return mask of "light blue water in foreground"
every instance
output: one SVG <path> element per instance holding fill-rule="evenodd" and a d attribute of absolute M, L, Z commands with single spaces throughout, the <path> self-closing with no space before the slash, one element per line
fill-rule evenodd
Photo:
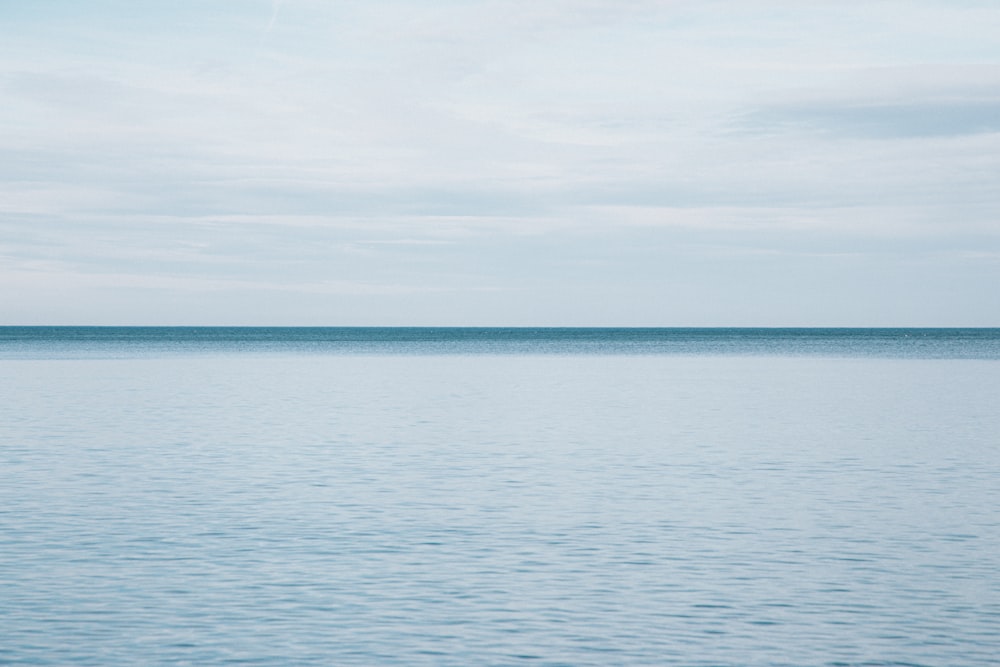
<path fill-rule="evenodd" d="M 582 330 L 172 330 L 0 328 L 0 663 L 54 665 L 991 665 L 1000 653 L 1000 330 Z"/>

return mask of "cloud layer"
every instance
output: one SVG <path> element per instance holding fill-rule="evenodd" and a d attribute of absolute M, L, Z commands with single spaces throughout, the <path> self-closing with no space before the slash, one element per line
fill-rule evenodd
<path fill-rule="evenodd" d="M 985 2 L 885 2 L 508 0 L 347 2 L 239 0 L 163 3 L 104 0 L 81 4 L 62 0 L 0 9 L 9 34 L 0 47 L 0 323 L 225 324 L 1000 325 L 1000 83 L 1000 8 Z"/>

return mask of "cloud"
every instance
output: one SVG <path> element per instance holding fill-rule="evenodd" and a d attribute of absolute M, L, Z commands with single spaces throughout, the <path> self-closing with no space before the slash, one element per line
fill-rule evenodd
<path fill-rule="evenodd" d="M 1000 132 L 1000 100 L 984 102 L 931 102 L 915 104 L 890 104 L 838 107 L 788 108 L 768 114 L 760 114 L 749 123 L 758 130 L 796 130 L 815 131 L 833 136 L 849 136 L 869 138 L 897 138 L 951 136 Z"/>
<path fill-rule="evenodd" d="M 903 272 L 888 243 L 925 258 L 935 243 L 953 254 L 997 251 L 1000 167 L 1000 8 L 984 3 L 751 0 L 718 4 L 686 0 L 474 0 L 470 2 L 285 0 L 213 3 L 184 0 L 154 7 L 110 0 L 46 10 L 19 7 L 0 47 L 0 124 L 11 130 L 0 136 L 0 244 L 8 269 L 62 261 L 52 280 L 71 282 L 73 273 L 109 276 L 79 299 L 95 299 L 104 291 L 153 289 L 191 296 L 187 283 L 253 290 L 264 285 L 353 285 L 421 285 L 428 320 L 458 307 L 483 320 L 493 307 L 515 320 L 539 313 L 623 313 L 605 303 L 640 304 L 662 283 L 691 285 L 703 298 L 676 297 L 685 308 L 711 303 L 725 282 L 745 279 L 716 260 L 765 261 L 808 272 L 795 257 L 839 258 L 869 256 Z M 376 320 L 407 310 L 390 294 L 371 302 L 349 301 Z M 432 299 L 449 284 L 482 290 L 482 301 Z M 59 297 L 38 287 L 39 309 L 57 313 Z M 294 323 L 295 313 L 311 312 L 306 298 L 280 310 Z M 798 292 L 793 279 L 783 288 L 791 303 Z M 718 267 L 718 279 L 698 269 L 701 263 Z M 937 276 L 955 268 L 938 264 Z"/>
<path fill-rule="evenodd" d="M 850 71 L 837 85 L 821 90 L 802 90 L 796 100 L 786 93 L 785 98 L 766 103 L 740 117 L 737 129 L 751 133 L 811 133 L 833 137 L 900 139 L 930 137 L 953 137 L 1000 132 L 1000 67 L 980 65 L 951 66 L 928 65 L 922 66 L 871 68 Z"/>
<path fill-rule="evenodd" d="M 265 34 L 270 33 L 274 26 L 279 16 L 282 7 L 284 3 L 284 0 L 272 0 L 272 12 L 271 17 L 265 29 Z"/>

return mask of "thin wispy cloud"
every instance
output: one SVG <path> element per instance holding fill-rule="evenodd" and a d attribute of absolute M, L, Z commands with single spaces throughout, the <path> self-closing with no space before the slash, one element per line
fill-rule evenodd
<path fill-rule="evenodd" d="M 272 13 L 269 21 L 265 29 L 265 33 L 270 33 L 278 18 L 282 7 L 284 3 L 284 0 L 272 0 Z"/>

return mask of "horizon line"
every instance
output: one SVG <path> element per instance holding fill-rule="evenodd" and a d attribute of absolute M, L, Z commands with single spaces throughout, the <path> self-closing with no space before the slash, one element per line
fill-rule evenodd
<path fill-rule="evenodd" d="M 0 324 L 0 329 L 54 328 L 135 329 L 446 329 L 487 330 L 508 329 L 531 330 L 621 330 L 625 329 L 636 330 L 749 329 L 838 330 L 931 330 L 954 329 L 1000 329 L 1000 325 L 746 325 L 742 324 L 734 325 L 423 325 L 386 325 L 344 324 L 328 325 L 208 324 Z"/>

